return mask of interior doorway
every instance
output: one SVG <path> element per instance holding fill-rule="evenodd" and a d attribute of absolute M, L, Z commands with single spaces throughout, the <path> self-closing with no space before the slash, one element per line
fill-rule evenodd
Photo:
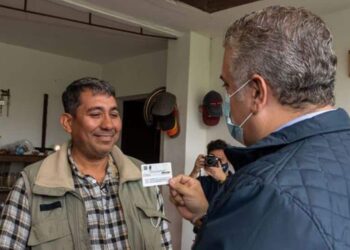
<path fill-rule="evenodd" d="M 145 122 L 143 118 L 143 108 L 146 98 L 146 97 L 132 99 L 125 99 L 120 103 L 122 106 L 122 117 L 123 127 L 120 146 L 123 152 L 126 154 L 136 158 L 146 163 L 158 163 L 160 160 L 160 130 L 158 130 L 154 127 L 148 127 Z"/>

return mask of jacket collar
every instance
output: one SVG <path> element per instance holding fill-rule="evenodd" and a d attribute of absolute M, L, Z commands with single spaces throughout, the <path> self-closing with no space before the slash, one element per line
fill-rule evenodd
<path fill-rule="evenodd" d="M 141 179 L 141 172 L 139 166 L 136 166 L 134 162 L 130 160 L 130 158 L 123 153 L 116 145 L 111 152 L 112 157 L 116 164 L 114 164 L 114 168 L 111 168 L 114 170 L 114 174 L 117 170 L 119 172 L 120 182 L 122 184 L 129 181 L 136 181 Z"/>
<path fill-rule="evenodd" d="M 335 132 L 339 131 L 350 130 L 350 120 L 348 114 L 342 109 L 340 108 L 336 110 L 327 112 L 308 119 L 304 120 L 282 129 L 282 130 L 275 132 L 264 138 L 255 144 L 246 148 L 240 147 L 231 147 L 225 150 L 225 153 L 228 159 L 234 167 L 236 171 L 248 164 L 256 160 L 265 155 L 272 153 L 289 144 L 306 139 L 307 138 L 322 134 Z"/>
<path fill-rule="evenodd" d="M 33 189 L 33 193 L 34 192 L 41 194 L 55 195 L 52 193 L 56 193 L 56 195 L 61 195 L 66 192 L 75 190 L 71 167 L 69 162 L 67 153 L 68 147 L 68 143 L 64 143 L 58 152 L 56 152 L 44 159 L 41 165 L 37 175 Z M 113 159 L 116 164 L 112 164 L 112 174 L 119 173 L 120 181 L 121 185 L 122 184 L 129 181 L 133 181 L 141 179 L 141 173 L 139 167 L 134 164 L 127 156 L 123 154 L 121 150 L 115 145 L 112 150 L 111 155 Z M 55 189 L 57 191 L 52 191 L 46 190 L 47 188 L 51 189 Z"/>

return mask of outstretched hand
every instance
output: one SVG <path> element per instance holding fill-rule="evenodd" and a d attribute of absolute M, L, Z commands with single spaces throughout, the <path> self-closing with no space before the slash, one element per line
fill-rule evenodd
<path fill-rule="evenodd" d="M 183 217 L 188 220 L 192 220 L 201 216 L 205 214 L 208 208 L 208 201 L 207 201 L 199 181 L 195 179 L 188 176 L 183 175 L 179 175 L 169 180 L 170 190 L 170 199 L 174 204 L 181 215 Z"/>

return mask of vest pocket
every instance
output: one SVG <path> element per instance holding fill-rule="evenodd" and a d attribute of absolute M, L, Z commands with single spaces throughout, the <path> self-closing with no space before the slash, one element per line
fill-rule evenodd
<path fill-rule="evenodd" d="M 139 205 L 136 204 L 136 207 L 143 213 L 145 217 L 150 219 L 151 218 L 159 218 L 164 219 L 168 221 L 170 220 L 161 212 L 152 208 L 147 207 Z"/>
<path fill-rule="evenodd" d="M 63 219 L 58 220 L 47 220 L 34 225 L 32 225 L 28 241 L 28 246 L 34 247 L 39 245 L 43 245 L 40 249 L 55 249 L 58 247 L 62 247 L 59 249 L 73 249 L 73 244 L 70 231 L 69 225 L 67 220 L 61 220 Z"/>
<path fill-rule="evenodd" d="M 161 212 L 156 210 L 156 209 L 151 207 L 147 207 L 140 205 L 136 204 L 136 205 L 138 212 L 141 227 L 146 246 L 146 249 L 161 249 L 161 224 L 162 220 L 166 220 L 169 221 L 167 217 Z M 153 247 L 158 245 L 158 241 L 159 243 L 159 248 L 155 248 Z"/>

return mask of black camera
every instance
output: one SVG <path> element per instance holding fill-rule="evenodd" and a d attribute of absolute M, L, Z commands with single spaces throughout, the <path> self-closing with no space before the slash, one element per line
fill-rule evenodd
<path fill-rule="evenodd" d="M 213 155 L 207 155 L 206 157 L 205 155 L 204 162 L 205 166 L 212 167 L 218 167 L 218 164 L 219 158 L 218 158 Z"/>

